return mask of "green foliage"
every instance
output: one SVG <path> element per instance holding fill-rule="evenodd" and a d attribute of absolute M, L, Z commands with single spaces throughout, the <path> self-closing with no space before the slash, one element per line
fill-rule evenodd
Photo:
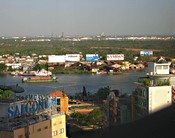
<path fill-rule="evenodd" d="M 163 86 L 163 81 L 162 80 L 158 80 L 157 82 L 157 86 Z"/>
<path fill-rule="evenodd" d="M 11 97 L 13 94 L 14 96 L 14 92 L 10 90 L 1 90 L 0 88 L 0 99 L 7 99 Z"/>
<path fill-rule="evenodd" d="M 100 124 L 100 121 L 101 123 L 103 118 L 102 111 L 99 109 L 94 109 L 94 110 L 89 113 L 90 114 L 82 114 L 78 112 L 72 113 L 70 116 L 77 120 L 80 124 L 85 125 L 96 125 Z"/>
<path fill-rule="evenodd" d="M 108 97 L 110 90 L 111 92 L 111 89 L 108 85 L 107 87 L 103 87 L 98 90 L 97 93 L 98 100 L 102 101 L 103 100 L 107 99 L 107 95 Z"/>
<path fill-rule="evenodd" d="M 0 72 L 2 72 L 2 71 L 6 70 L 6 65 L 4 64 L 0 64 Z"/>
<path fill-rule="evenodd" d="M 36 67 L 35 65 L 34 70 L 39 70 L 43 69 L 48 70 L 48 64 L 36 64 Z"/>
<path fill-rule="evenodd" d="M 143 84 L 147 86 L 151 86 L 151 84 L 150 79 L 143 79 Z"/>
<path fill-rule="evenodd" d="M 22 42 L 19 40 L 15 42 L 16 41 L 8 39 L 6 40 L 0 40 L 1 47 L 0 48 L 0 55 L 12 53 L 10 54 L 13 54 L 17 52 L 21 54 L 21 56 L 26 55 L 30 55 L 33 53 L 35 53 L 39 55 L 51 55 L 56 54 L 54 55 L 70 54 L 82 52 L 82 53 L 85 58 L 85 54 L 89 53 L 90 54 L 97 53 L 101 56 L 105 58 L 106 58 L 106 54 L 121 54 L 121 53 L 125 55 L 125 60 L 132 61 L 133 61 L 133 57 L 140 54 L 140 50 L 148 50 L 146 49 L 153 50 L 154 57 L 155 56 L 161 56 L 170 57 L 174 58 L 175 57 L 173 52 L 171 51 L 175 51 L 175 40 L 161 41 L 163 40 L 153 40 L 141 41 L 137 40 L 133 41 L 128 40 L 116 41 L 91 41 L 69 42 L 57 40 L 53 40 L 49 42 Z M 149 57 L 142 57 L 142 60 L 150 60 Z"/>
<path fill-rule="evenodd" d="M 103 118 L 102 111 L 99 109 L 94 109 L 93 111 L 88 114 L 86 122 L 91 125 L 95 125 L 99 124 L 102 120 Z"/>
<path fill-rule="evenodd" d="M 168 78 L 164 83 L 165 85 L 170 86 L 170 80 Z"/>

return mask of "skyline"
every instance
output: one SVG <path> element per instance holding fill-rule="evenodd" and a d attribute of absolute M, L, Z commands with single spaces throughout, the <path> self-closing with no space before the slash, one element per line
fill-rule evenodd
<path fill-rule="evenodd" d="M 158 0 L 115 0 L 73 0 L 70 1 L 66 0 L 29 0 L 31 1 L 23 0 L 0 0 L 0 19 L 1 17 L 0 26 L 0 36 L 35 36 L 42 35 L 49 36 L 53 34 L 53 36 L 57 36 L 62 35 L 62 31 L 66 35 L 98 35 L 104 32 L 104 34 L 109 35 L 175 35 L 175 0 Z"/>

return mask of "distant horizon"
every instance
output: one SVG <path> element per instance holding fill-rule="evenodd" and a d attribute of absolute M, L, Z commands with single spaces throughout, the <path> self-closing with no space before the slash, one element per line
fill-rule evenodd
<path fill-rule="evenodd" d="M 0 36 L 42 36 L 40 35 L 49 36 L 61 36 L 63 31 L 65 36 L 97 36 L 104 32 L 105 35 L 118 36 L 147 36 L 154 35 L 152 36 L 163 35 L 167 36 L 171 35 L 175 35 L 175 0 L 132 0 L 134 1 L 128 0 L 70 0 L 32 0 L 28 1 L 20 0 L 1 0 L 0 3 Z"/>
<path fill-rule="evenodd" d="M 18 35 L 11 36 L 13 35 L 9 36 L 11 35 L 7 36 L 0 36 L 0 38 L 16 38 L 14 37 L 19 38 L 26 38 L 24 37 L 29 38 L 59 38 L 62 36 L 60 35 L 53 36 L 51 35 L 38 35 L 34 36 L 36 35 L 30 36 L 32 35 L 27 35 L 21 36 L 23 35 L 17 36 Z M 105 35 L 102 37 L 175 37 L 175 35 L 162 35 L 158 34 L 160 35 Z M 65 39 L 67 37 L 100 37 L 100 33 L 99 35 L 64 35 Z"/>

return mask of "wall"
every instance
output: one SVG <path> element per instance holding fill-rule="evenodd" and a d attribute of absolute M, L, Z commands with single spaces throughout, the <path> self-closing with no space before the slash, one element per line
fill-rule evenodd
<path fill-rule="evenodd" d="M 149 109 L 149 113 L 152 113 L 168 106 L 171 105 L 172 101 L 172 87 L 170 86 L 159 86 L 155 87 L 150 87 L 148 88 L 149 94 L 149 104 L 148 102 Z"/>
<path fill-rule="evenodd" d="M 66 138 L 66 118 L 64 114 L 62 115 L 58 115 L 52 116 L 51 122 L 52 132 L 52 137 L 55 138 Z"/>

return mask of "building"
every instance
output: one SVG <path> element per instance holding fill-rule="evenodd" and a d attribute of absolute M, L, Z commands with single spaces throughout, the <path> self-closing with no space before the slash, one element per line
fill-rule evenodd
<path fill-rule="evenodd" d="M 0 101 L 0 106 L 3 110 L 3 114 L 0 117 L 0 138 L 37 138 L 41 137 L 46 138 L 66 138 L 66 118 L 64 113 L 58 112 L 56 107 L 57 103 L 57 99 L 53 97 L 46 97 L 35 95 L 37 96 L 33 96 L 29 95 L 27 99 L 19 100 L 21 101 L 11 100 L 6 100 Z"/>
<path fill-rule="evenodd" d="M 58 91 L 55 91 L 49 94 L 49 96 L 56 97 L 57 98 L 57 102 L 59 106 L 60 110 L 60 112 L 62 112 L 67 113 L 69 110 L 69 99 L 67 95 L 66 95 L 64 91 L 63 92 L 56 90 Z"/>
<path fill-rule="evenodd" d="M 158 63 L 148 63 L 148 72 L 146 77 L 141 77 L 137 80 L 139 81 L 134 84 L 136 84 L 135 88 L 132 93 L 132 115 L 133 119 L 136 119 L 150 114 L 158 111 L 166 107 L 171 105 L 175 100 L 175 92 L 173 91 L 175 87 L 175 75 L 171 74 L 169 74 L 170 70 L 170 63 L 168 63 L 162 58 L 161 57 L 158 61 Z"/>
<path fill-rule="evenodd" d="M 169 74 L 170 70 L 170 64 L 172 63 L 155 63 L 149 62 L 148 65 L 148 71 L 150 74 L 148 75 L 158 75 Z"/>
<path fill-rule="evenodd" d="M 106 127 L 109 127 L 117 124 L 119 120 L 118 119 L 119 114 L 118 110 L 119 106 L 118 103 L 119 105 L 118 101 L 119 103 L 119 97 L 116 96 L 114 92 L 110 92 L 108 96 L 107 95 L 107 100 L 105 100 L 106 104 L 105 102 L 104 109 L 104 114 L 103 112 L 104 116 L 104 123 Z"/>
<path fill-rule="evenodd" d="M 172 103 L 172 87 L 170 86 L 147 86 L 143 85 L 140 83 L 139 85 L 138 83 L 135 89 L 132 93 L 132 115 L 133 119 L 135 119 L 148 115 L 166 107 L 171 105 Z"/>

